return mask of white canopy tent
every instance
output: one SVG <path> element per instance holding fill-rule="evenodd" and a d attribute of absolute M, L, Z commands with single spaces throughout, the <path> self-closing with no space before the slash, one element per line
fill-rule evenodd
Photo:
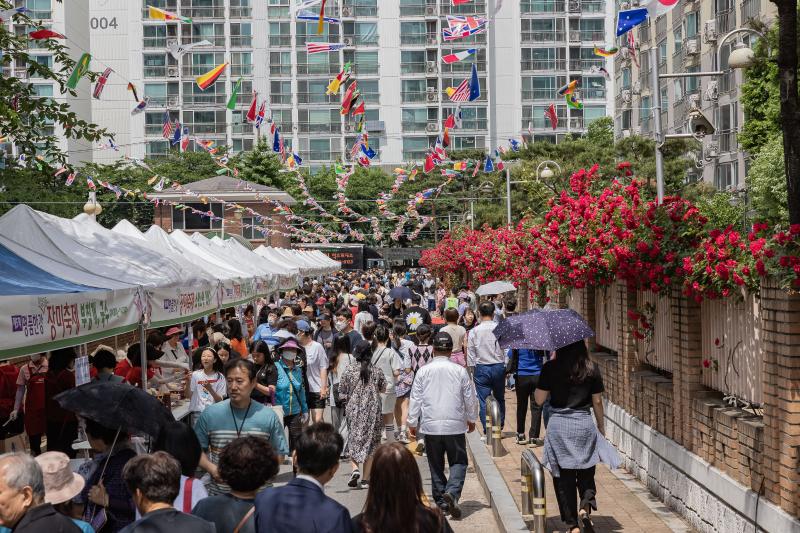
<path fill-rule="evenodd" d="M 252 268 L 262 270 L 275 276 L 277 280 L 278 288 L 285 290 L 296 287 L 298 283 L 297 276 L 293 274 L 293 270 L 272 262 L 261 256 L 254 253 L 246 248 L 240 243 L 233 239 L 224 240 L 218 237 L 214 237 L 209 241 L 214 245 L 224 250 L 234 259 L 252 267 Z"/>

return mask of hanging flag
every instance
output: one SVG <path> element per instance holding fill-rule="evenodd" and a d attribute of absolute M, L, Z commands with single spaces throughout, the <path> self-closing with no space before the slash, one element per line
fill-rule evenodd
<path fill-rule="evenodd" d="M 476 52 L 476 49 L 469 49 L 449 54 L 442 56 L 443 63 L 450 64 L 461 61 L 465 59 Z"/>
<path fill-rule="evenodd" d="M 509 141 L 512 151 L 517 152 L 520 150 L 520 142 L 515 139 L 509 139 Z"/>
<path fill-rule="evenodd" d="M 242 82 L 243 81 L 241 77 L 239 77 L 233 86 L 232 89 L 231 95 L 227 103 L 227 109 L 234 110 L 237 102 L 239 92 L 241 88 Z"/>
<path fill-rule="evenodd" d="M 177 41 L 171 42 L 166 46 L 168 51 L 177 61 L 188 52 L 195 48 L 203 46 L 212 46 L 211 42 L 207 40 L 202 40 L 197 42 L 185 44 L 181 44 Z"/>
<path fill-rule="evenodd" d="M 180 16 L 174 13 L 155 7 L 148 5 L 148 14 L 150 19 L 154 20 L 175 21 L 179 21 L 183 23 L 192 23 L 192 19 L 187 17 Z"/>
<path fill-rule="evenodd" d="M 423 168 L 423 172 L 427 174 L 428 173 L 429 173 L 435 168 L 435 164 L 434 164 L 432 155 L 428 154 L 425 160 Z"/>
<path fill-rule="evenodd" d="M 280 140 L 280 132 L 279 128 L 276 128 L 274 136 L 273 146 L 273 150 L 276 154 L 281 152 L 282 144 Z"/>
<path fill-rule="evenodd" d="M 162 121 L 163 125 L 162 130 L 162 136 L 166 139 L 171 139 L 173 132 L 173 125 L 170 118 L 169 112 L 165 110 Z"/>
<path fill-rule="evenodd" d="M 292 155 L 297 165 L 300 166 L 302 165 L 302 159 L 298 154 L 293 152 Z"/>
<path fill-rule="evenodd" d="M 455 128 L 461 129 L 462 125 L 462 112 L 460 106 L 457 106 L 455 116 Z"/>
<path fill-rule="evenodd" d="M 606 80 L 610 80 L 610 74 L 605 67 L 599 67 L 595 65 L 594 65 L 590 67 L 590 73 L 597 74 L 602 74 L 605 78 Z"/>
<path fill-rule="evenodd" d="M 448 87 L 445 91 L 451 101 L 456 102 L 464 102 L 468 101 L 470 93 L 470 87 L 469 80 L 465 79 L 457 88 Z"/>
<path fill-rule="evenodd" d="M 357 88 L 357 80 L 354 80 L 348 87 L 344 94 L 341 106 L 341 114 L 344 115 L 348 112 L 353 100 L 354 94 Z"/>
<path fill-rule="evenodd" d="M 579 79 L 576 79 L 571 81 L 567 84 L 558 89 L 558 95 L 561 96 L 574 93 L 579 83 Z"/>
<path fill-rule="evenodd" d="M 643 4 L 648 11 L 649 16 L 654 19 L 668 13 L 678 4 L 678 0 L 651 0 Z"/>
<path fill-rule="evenodd" d="M 70 173 L 67 178 L 65 184 L 68 186 L 70 186 L 74 181 L 76 177 L 76 174 L 74 173 Z"/>
<path fill-rule="evenodd" d="M 348 80 L 351 75 L 351 63 L 347 62 L 342 69 L 337 75 L 329 84 L 327 88 L 326 95 L 334 94 L 338 94 L 340 87 Z"/>
<path fill-rule="evenodd" d="M 452 5 L 455 6 L 461 5 L 464 4 L 468 3 L 472 0 L 452 0 Z"/>
<path fill-rule="evenodd" d="M 487 173 L 489 172 L 493 172 L 494 170 L 494 165 L 492 161 L 491 157 L 487 156 L 486 159 L 483 171 Z"/>
<path fill-rule="evenodd" d="M 552 129 L 556 131 L 558 124 L 558 119 L 555 106 L 552 102 L 545 112 L 545 118 L 549 119 Z"/>
<path fill-rule="evenodd" d="M 320 35 L 323 33 L 324 27 L 324 15 L 326 0 L 322 0 L 318 19 L 317 34 Z"/>
<path fill-rule="evenodd" d="M 108 66 L 100 76 L 97 81 L 93 93 L 93 98 L 99 99 L 105 87 L 107 81 L 112 71 L 113 70 Z"/>
<path fill-rule="evenodd" d="M 59 33 L 49 29 L 41 29 L 30 32 L 28 35 L 29 38 L 35 40 L 39 40 L 51 38 L 60 39 L 65 39 L 66 37 Z"/>
<path fill-rule="evenodd" d="M 473 63 L 472 68 L 472 72 L 470 84 L 469 88 L 470 88 L 468 101 L 472 101 L 476 100 L 481 96 L 480 90 L 480 86 L 477 71 L 476 65 L 477 64 Z"/>
<path fill-rule="evenodd" d="M 568 106 L 574 109 L 583 109 L 583 103 L 577 100 L 576 96 L 573 92 L 573 94 L 569 94 L 565 95 L 565 99 Z"/>
<path fill-rule="evenodd" d="M 467 164 L 464 160 L 459 162 L 455 162 L 453 166 L 453 170 L 458 171 L 463 171 L 467 169 Z"/>
<path fill-rule="evenodd" d="M 301 20 L 314 21 L 318 21 L 320 17 L 316 14 L 310 11 L 306 10 L 302 10 L 296 15 L 296 19 Z M 323 17 L 323 21 L 330 24 L 340 24 L 341 20 L 337 18 L 331 17 Z"/>
<path fill-rule="evenodd" d="M 594 46 L 593 51 L 594 55 L 602 57 L 612 57 L 620 50 L 614 46 L 606 48 Z"/>
<path fill-rule="evenodd" d="M 366 156 L 371 160 L 372 159 L 377 155 L 375 151 L 362 143 L 361 148 L 362 153 Z"/>
<path fill-rule="evenodd" d="M 135 102 L 139 102 L 139 101 L 135 85 L 131 82 L 129 82 L 127 86 L 127 90 L 131 91 Z"/>
<path fill-rule="evenodd" d="M 73 90 L 76 89 L 78 83 L 81 77 L 83 76 L 88 72 L 91 59 L 91 55 L 88 53 L 84 53 L 78 61 L 71 75 L 66 84 L 68 88 Z"/>
<path fill-rule="evenodd" d="M 95 183 L 91 177 L 87 177 L 87 187 L 92 190 L 96 190 L 96 186 Z"/>
<path fill-rule="evenodd" d="M 255 127 L 259 130 L 265 118 L 266 104 L 266 100 L 264 100 L 261 105 L 259 109 L 257 117 L 256 116 Z"/>
<path fill-rule="evenodd" d="M 486 25 L 489 20 L 483 17 L 467 16 L 459 16 L 447 15 L 446 19 L 449 29 L 455 31 L 466 28 L 467 29 L 476 29 Z"/>
<path fill-rule="evenodd" d="M 442 39 L 447 42 L 452 41 L 487 32 L 487 26 L 485 24 L 473 29 L 466 27 L 457 28 L 453 30 L 446 28 L 442 28 Z"/>
<path fill-rule="evenodd" d="M 365 112 L 365 104 L 362 99 L 359 105 L 351 110 L 351 114 L 354 116 L 359 115 L 363 115 Z"/>
<path fill-rule="evenodd" d="M 636 44 L 634 34 L 633 32 L 627 32 L 627 38 L 628 48 L 632 61 L 637 68 L 639 68 L 639 63 L 636 52 Z"/>
<path fill-rule="evenodd" d="M 496 169 L 497 171 L 501 171 L 505 169 L 505 165 L 502 159 L 499 159 L 496 164 L 495 170 Z"/>
<path fill-rule="evenodd" d="M 296 4 L 294 4 L 290 7 L 290 11 L 293 13 L 298 11 L 304 9 L 311 7 L 320 3 L 322 0 L 301 0 Z"/>
<path fill-rule="evenodd" d="M 445 121 L 443 125 L 445 129 L 451 129 L 455 127 L 455 116 L 452 114 L 450 114 Z"/>
<path fill-rule="evenodd" d="M 254 90 L 252 100 L 248 111 L 246 115 L 246 121 L 249 123 L 255 123 L 257 116 L 257 94 Z"/>
<path fill-rule="evenodd" d="M 618 37 L 624 34 L 636 26 L 644 22 L 648 16 L 648 8 L 636 8 L 632 9 L 619 11 L 617 17 L 616 36 Z"/>
<path fill-rule="evenodd" d="M 139 102 L 135 108 L 131 111 L 131 115 L 135 115 L 140 113 L 144 111 L 144 110 L 147 106 L 150 98 L 146 95 L 145 98 Z"/>
<path fill-rule="evenodd" d="M 184 126 L 182 132 L 181 142 L 180 143 L 180 147 L 182 151 L 186 151 L 190 142 L 189 129 L 188 127 Z"/>
<path fill-rule="evenodd" d="M 171 140 L 171 146 L 178 145 L 182 140 L 182 128 L 180 122 L 175 121 L 174 126 L 174 133 Z"/>
<path fill-rule="evenodd" d="M 202 75 L 197 77 L 195 81 L 198 87 L 202 90 L 206 89 L 215 83 L 215 82 L 224 71 L 228 64 L 227 62 L 226 62 L 213 68 L 213 69 Z"/>
<path fill-rule="evenodd" d="M 336 51 L 343 49 L 345 45 L 340 43 L 306 43 L 307 54 L 313 54 Z"/>

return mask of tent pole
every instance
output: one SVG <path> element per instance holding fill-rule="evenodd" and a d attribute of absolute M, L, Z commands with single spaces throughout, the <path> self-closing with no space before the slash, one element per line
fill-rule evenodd
<path fill-rule="evenodd" d="M 139 328 L 140 354 L 141 358 L 140 364 L 141 368 L 141 378 L 142 382 L 141 386 L 144 391 L 147 391 L 147 357 L 146 334 L 146 329 L 144 321 L 140 319 Z"/>

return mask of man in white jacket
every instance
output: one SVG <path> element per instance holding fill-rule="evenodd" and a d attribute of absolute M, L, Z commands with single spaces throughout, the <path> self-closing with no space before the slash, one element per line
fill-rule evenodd
<path fill-rule="evenodd" d="M 477 417 L 478 405 L 474 387 L 465 368 L 449 360 L 453 347 L 452 337 L 448 333 L 438 332 L 433 339 L 434 358 L 417 371 L 411 392 L 408 420 L 409 431 L 415 436 L 418 430 L 423 435 L 431 476 L 433 497 L 437 505 L 456 520 L 462 516 L 458 504 L 466 474 L 468 463 L 465 433 L 474 431 Z M 445 476 L 444 468 L 445 455 L 449 465 L 449 479 Z"/>

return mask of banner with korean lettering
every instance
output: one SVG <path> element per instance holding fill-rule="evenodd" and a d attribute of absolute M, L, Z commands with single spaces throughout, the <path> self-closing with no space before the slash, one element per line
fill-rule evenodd
<path fill-rule="evenodd" d="M 136 303 L 138 289 L 131 289 L 87 291 L 87 292 L 2 296 L 0 302 L 3 312 L 0 316 L 0 360 L 77 345 L 134 330 L 139 322 L 141 312 Z"/>

